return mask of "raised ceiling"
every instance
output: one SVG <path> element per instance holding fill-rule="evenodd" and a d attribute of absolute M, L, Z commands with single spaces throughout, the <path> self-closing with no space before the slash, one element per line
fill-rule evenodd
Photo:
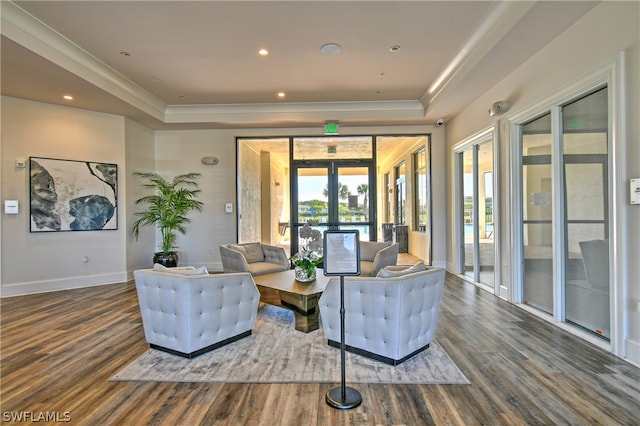
<path fill-rule="evenodd" d="M 1 88 L 3 95 L 124 115 L 155 128 L 218 128 L 316 126 L 331 119 L 347 125 L 435 124 L 436 119 L 452 117 L 590 10 L 598 2 L 454 1 L 14 1 L 2 1 Z M 326 43 L 337 43 L 343 48 L 337 55 L 324 55 L 319 48 Z M 267 57 L 257 55 L 258 48 L 270 49 Z M 63 101 L 62 94 L 74 95 L 74 101 Z"/>

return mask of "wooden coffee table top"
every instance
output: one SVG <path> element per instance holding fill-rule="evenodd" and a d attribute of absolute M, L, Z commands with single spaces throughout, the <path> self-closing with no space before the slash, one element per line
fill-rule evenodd
<path fill-rule="evenodd" d="M 254 276 L 254 280 L 257 285 L 270 288 L 295 294 L 306 295 L 310 295 L 320 293 L 324 291 L 328 282 L 331 277 L 324 276 L 323 271 L 318 268 L 316 275 L 316 280 L 308 283 L 302 283 L 295 280 L 294 270 L 290 269 L 290 270 L 261 275 Z"/>

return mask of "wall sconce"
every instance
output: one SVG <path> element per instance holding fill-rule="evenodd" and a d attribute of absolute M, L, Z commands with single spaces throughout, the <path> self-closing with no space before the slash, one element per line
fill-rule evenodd
<path fill-rule="evenodd" d="M 510 105 L 507 101 L 500 101 L 494 103 L 489 110 L 489 114 L 491 117 L 496 116 L 502 115 L 504 113 L 509 109 Z"/>
<path fill-rule="evenodd" d="M 204 156 L 206 157 L 202 157 L 201 160 L 202 164 L 207 165 L 216 165 L 219 163 L 219 159 L 217 157 L 211 156 Z"/>

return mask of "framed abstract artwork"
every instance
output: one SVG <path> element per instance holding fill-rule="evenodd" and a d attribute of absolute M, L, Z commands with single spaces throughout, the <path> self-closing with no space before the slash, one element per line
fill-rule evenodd
<path fill-rule="evenodd" d="M 35 157 L 30 157 L 30 232 L 37 232 L 111 230 L 117 229 L 117 177 L 118 173 L 117 164 Z"/>

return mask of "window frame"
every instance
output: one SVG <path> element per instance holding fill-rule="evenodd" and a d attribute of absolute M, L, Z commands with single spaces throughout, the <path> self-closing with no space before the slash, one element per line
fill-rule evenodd
<path fill-rule="evenodd" d="M 413 199 L 415 200 L 413 208 L 413 231 L 426 233 L 429 226 L 431 214 L 430 209 L 431 204 L 430 201 L 431 190 L 430 185 L 430 151 L 429 147 L 430 143 L 430 137 L 426 144 L 420 147 L 412 153 L 413 173 Z M 421 206 L 425 206 L 425 221 L 421 224 Z M 424 196 L 425 200 L 421 200 L 422 187 L 424 184 Z M 424 175 L 424 179 L 420 178 Z M 422 156 L 425 158 L 420 158 Z"/>

